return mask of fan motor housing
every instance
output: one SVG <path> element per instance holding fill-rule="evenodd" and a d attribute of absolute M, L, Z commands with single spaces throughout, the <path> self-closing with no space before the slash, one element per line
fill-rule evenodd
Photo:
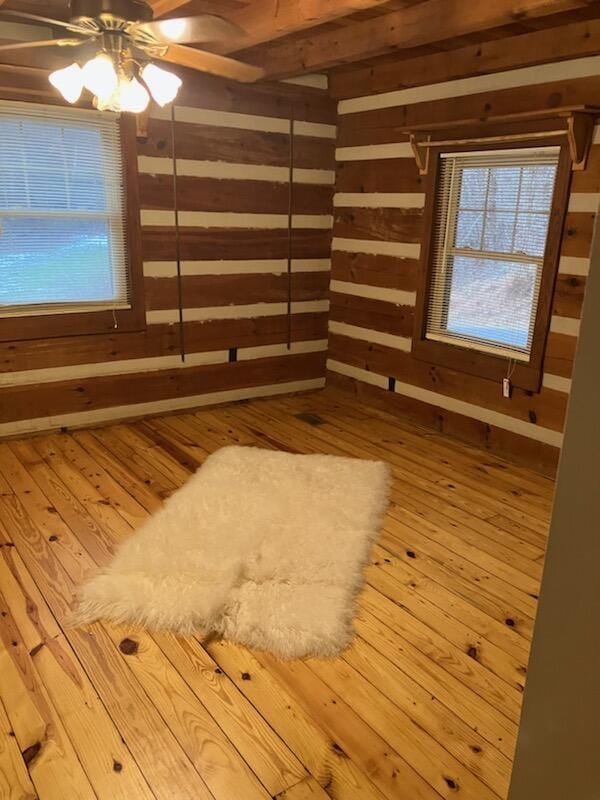
<path fill-rule="evenodd" d="M 142 0 L 71 0 L 70 5 L 71 14 L 73 21 L 82 18 L 94 18 L 98 17 L 102 14 L 109 14 L 115 17 L 131 21 L 150 21 L 153 17 L 153 13 L 151 8 L 147 3 Z"/>

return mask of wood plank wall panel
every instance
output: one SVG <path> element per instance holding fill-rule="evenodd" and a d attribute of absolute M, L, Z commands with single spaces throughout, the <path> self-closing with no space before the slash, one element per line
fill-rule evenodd
<path fill-rule="evenodd" d="M 600 83 L 597 57 L 512 72 L 496 72 L 493 77 L 461 75 L 461 80 L 427 86 L 424 78 L 406 81 L 402 63 L 385 67 L 385 80 L 379 93 L 360 95 L 361 87 L 378 85 L 363 68 L 357 68 L 357 89 L 352 93 L 352 74 L 348 73 L 332 88 L 343 98 L 339 105 L 336 191 L 332 254 L 330 332 L 328 381 L 359 394 L 363 399 L 394 409 L 422 423 L 553 472 L 560 446 L 589 262 L 589 252 L 600 192 L 600 133 L 597 128 L 587 170 L 574 174 L 553 300 L 552 321 L 546 347 L 543 385 L 539 394 L 514 389 L 510 400 L 503 398 L 498 384 L 414 359 L 410 354 L 414 300 L 418 281 L 424 188 L 405 136 L 397 131 L 400 126 L 538 109 L 574 103 L 596 104 Z M 427 58 L 422 59 L 426 77 Z M 397 91 L 384 91 L 396 85 Z"/>
<path fill-rule="evenodd" d="M 333 192 L 336 108 L 325 90 L 276 83 L 245 87 L 189 72 L 177 102 L 174 124 L 159 108 L 150 115 L 147 138 L 137 142 L 145 283 L 146 329 L 142 331 L 9 342 L 0 344 L 0 436 L 145 414 L 209 402 L 316 387 L 324 383 Z M 293 223 L 292 317 L 287 320 L 287 243 L 289 118 L 292 107 L 296 121 Z M 178 166 L 178 203 L 180 211 L 185 363 L 180 358 L 172 165 L 173 125 Z M 37 79 L 15 80 L 13 93 L 5 85 L 2 96 L 51 102 L 53 97 Z M 288 327 L 293 347 L 286 348 Z"/>

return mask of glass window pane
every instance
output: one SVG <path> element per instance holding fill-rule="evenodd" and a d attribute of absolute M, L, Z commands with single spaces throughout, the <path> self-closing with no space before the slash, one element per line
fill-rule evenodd
<path fill-rule="evenodd" d="M 0 305 L 24 305 L 40 303 L 86 302 L 118 299 L 111 261 L 110 232 L 108 221 L 100 219 L 37 218 L 27 217 L 0 217 L 1 230 L 0 241 Z"/>
<path fill-rule="evenodd" d="M 461 183 L 459 203 L 459 208 L 482 209 L 485 207 L 485 202 L 489 172 L 488 168 L 474 168 L 468 167 L 461 170 Z"/>
<path fill-rule="evenodd" d="M 516 253 L 521 252 L 532 256 L 543 257 L 545 251 L 548 223 L 548 217 L 544 214 L 533 214 L 519 213 L 517 220 L 514 251 Z"/>
<path fill-rule="evenodd" d="M 516 262 L 497 261 L 475 257 L 457 256 L 453 260 L 446 328 L 448 332 L 497 345 L 511 346 L 522 349 L 527 349 L 536 293 L 537 266 L 531 264 Z"/>
<path fill-rule="evenodd" d="M 487 207 L 491 209 L 497 209 L 514 210 L 517 204 L 521 168 L 517 166 L 508 166 L 504 167 L 494 167 L 490 169 L 490 177 Z"/>
<path fill-rule="evenodd" d="M 455 239 L 455 246 L 458 248 L 466 248 L 481 249 L 481 243 L 483 227 L 484 212 L 459 211 L 457 219 L 457 225 Z"/>
<path fill-rule="evenodd" d="M 489 212 L 486 216 L 485 227 L 483 241 L 483 249 L 487 251 L 503 252 L 507 253 L 512 251 L 513 243 L 513 237 L 515 222 L 515 214 L 510 212 Z"/>
<path fill-rule="evenodd" d="M 519 210 L 530 211 L 540 211 L 549 212 L 551 207 L 556 173 L 556 165 L 527 166 L 523 168 L 521 189 L 519 201 Z"/>

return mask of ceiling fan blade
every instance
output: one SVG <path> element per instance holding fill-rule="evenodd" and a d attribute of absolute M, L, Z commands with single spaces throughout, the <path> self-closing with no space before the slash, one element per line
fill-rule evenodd
<path fill-rule="evenodd" d="M 6 16 L 14 17 L 32 22 L 37 22 L 49 26 L 54 26 L 63 27 L 76 32 L 85 33 L 89 34 L 90 31 L 64 20 L 49 18 L 33 14 L 0 7 L 0 15 L 2 18 Z M 0 1 L 0 6 L 2 5 Z"/>
<path fill-rule="evenodd" d="M 243 31 L 235 24 L 217 15 L 204 14 L 199 16 L 174 18 L 137 23 L 128 32 L 135 37 L 140 35 L 148 36 L 154 41 L 162 43 L 177 43 L 182 44 L 196 42 L 218 42 L 243 35 Z"/>
<path fill-rule="evenodd" d="M 165 54 L 155 57 L 167 62 L 187 67 L 217 76 L 248 83 L 254 82 L 263 77 L 265 73 L 262 68 L 209 52 L 174 44 L 170 44 Z"/>
<path fill-rule="evenodd" d="M 32 48 L 48 47 L 53 46 L 76 46 L 84 43 L 84 40 L 78 39 L 64 39 L 38 40 L 27 42 L 17 42 L 1 45 L 0 46 L 0 51 L 8 51 Z"/>

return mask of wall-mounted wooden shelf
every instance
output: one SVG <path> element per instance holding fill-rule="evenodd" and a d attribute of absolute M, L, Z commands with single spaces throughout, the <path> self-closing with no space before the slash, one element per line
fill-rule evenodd
<path fill-rule="evenodd" d="M 568 106 L 517 113 L 434 123 L 418 128 L 406 129 L 419 171 L 423 175 L 428 173 L 430 148 L 434 147 L 457 146 L 514 142 L 536 139 L 554 138 L 560 135 L 567 136 L 571 155 L 573 171 L 585 169 L 592 141 L 595 121 L 600 115 L 600 107 L 581 105 L 579 106 Z M 506 126 L 506 132 L 493 135 L 485 135 L 486 126 Z M 461 129 L 465 133 L 461 137 Z"/>

